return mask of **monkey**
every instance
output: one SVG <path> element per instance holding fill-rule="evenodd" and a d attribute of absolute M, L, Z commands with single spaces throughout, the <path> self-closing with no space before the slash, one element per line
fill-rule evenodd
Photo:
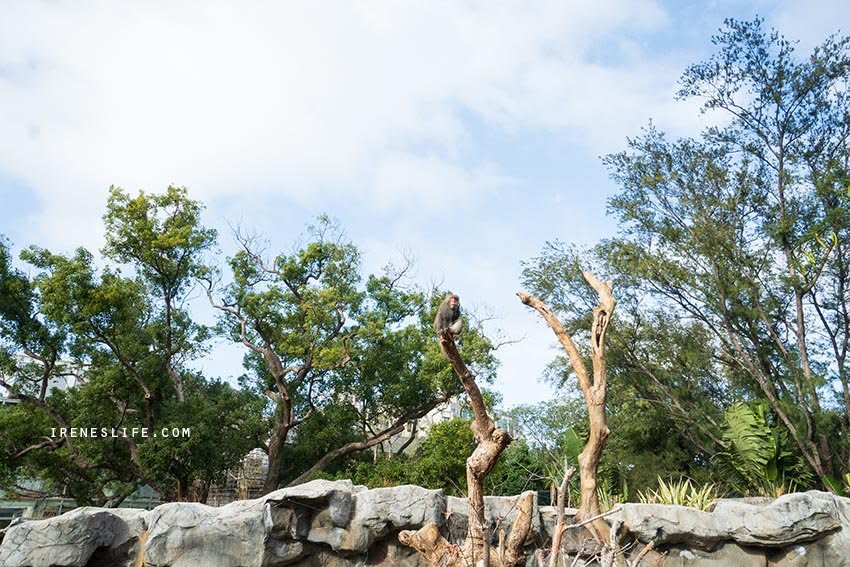
<path fill-rule="evenodd" d="M 460 307 L 459 296 L 452 293 L 448 293 L 439 306 L 434 322 L 434 331 L 439 335 L 446 329 L 450 330 L 453 336 L 456 337 L 460 335 L 462 328 L 462 320 L 460 317 Z"/>

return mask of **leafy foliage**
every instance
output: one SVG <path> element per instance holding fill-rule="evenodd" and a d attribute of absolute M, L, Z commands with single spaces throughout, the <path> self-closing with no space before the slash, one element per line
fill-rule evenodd
<path fill-rule="evenodd" d="M 680 98 L 699 98 L 716 125 L 696 138 L 671 140 L 651 124 L 628 142 L 628 150 L 603 158 L 621 191 L 609 201 L 609 211 L 620 220 L 619 235 L 588 250 L 555 241 L 545 244 L 540 255 L 524 264 L 523 284 L 566 319 L 566 327 L 583 345 L 592 293 L 580 276 L 580 266 L 613 281 L 618 297 L 617 319 L 609 335 L 609 421 L 612 432 L 599 474 L 612 492 L 627 497 L 634 488 L 646 490 L 655 483 L 654 476 L 689 477 L 743 493 L 768 491 L 765 482 L 810 488 L 847 465 L 850 388 L 845 363 L 850 345 L 847 297 L 850 221 L 850 177 L 843 156 L 848 155 L 850 40 L 830 37 L 805 60 L 798 57 L 793 43 L 774 31 L 765 32 L 760 21 L 730 21 L 714 40 L 718 50 L 708 61 L 690 66 L 681 78 Z M 763 447 L 740 446 L 746 455 L 758 455 L 758 468 L 735 452 L 731 431 L 726 410 L 741 402 L 764 404 L 770 432 Z M 575 393 L 567 360 L 555 359 L 546 372 L 549 380 Z M 732 463 L 751 469 L 745 481 Z"/>
<path fill-rule="evenodd" d="M 82 503 L 117 503 L 144 483 L 155 487 L 166 499 L 203 499 L 210 484 L 238 462 L 247 451 L 261 443 L 265 426 L 260 397 L 196 375 L 185 365 L 204 351 L 208 330 L 192 321 L 183 304 L 194 277 L 203 272 L 199 256 L 214 243 L 215 233 L 199 225 L 200 204 L 189 199 L 185 191 L 171 188 L 163 195 L 132 197 L 113 187 L 107 208 L 107 254 L 118 260 L 132 262 L 136 277 L 125 277 L 115 265 L 99 269 L 91 252 L 81 248 L 68 256 L 33 247 L 20 255 L 35 270 L 32 278 L 13 268 L 7 244 L 0 245 L 0 289 L 6 292 L 0 307 L 2 382 L 19 404 L 0 408 L 0 418 L 5 422 L 2 438 L 5 486 L 11 488 L 23 478 L 40 479 L 48 492 L 66 492 Z M 95 430 L 95 436 L 74 437 L 58 434 L 61 429 Z M 190 429 L 188 436 L 164 438 L 162 431 Z"/>
<path fill-rule="evenodd" d="M 850 473 L 846 473 L 840 481 L 831 477 L 825 478 L 827 487 L 830 491 L 836 494 L 847 497 L 850 493 Z"/>
<path fill-rule="evenodd" d="M 456 418 L 433 425 L 428 435 L 416 452 L 414 460 L 415 464 L 414 483 L 431 488 L 443 488 L 447 494 L 458 495 L 466 495 L 466 460 L 475 448 L 475 443 L 468 419 Z"/>
<path fill-rule="evenodd" d="M 742 398 L 764 400 L 808 468 L 823 479 L 849 449 L 828 427 L 840 421 L 829 407 L 840 407 L 841 414 L 848 415 L 847 378 L 844 363 L 847 344 L 845 299 L 835 294 L 847 286 L 847 258 L 842 236 L 849 232 L 846 168 L 833 157 L 847 154 L 848 101 L 845 86 L 850 76 L 850 42 L 829 37 L 807 60 L 797 60 L 793 44 L 776 32 L 765 33 L 760 20 L 745 22 L 730 20 L 714 40 L 720 49 L 709 61 L 691 66 L 682 77 L 680 97 L 700 97 L 705 112 L 722 112 L 731 119 L 726 124 L 708 129 L 701 138 L 670 141 L 652 126 L 630 142 L 628 151 L 604 159 L 623 191 L 610 201 L 610 208 L 621 220 L 622 234 L 599 249 L 601 257 L 618 274 L 663 311 L 694 324 L 712 357 L 707 367 L 724 383 L 715 399 L 727 407 Z M 694 441 L 706 456 L 726 450 L 719 436 L 718 405 L 692 401 L 659 378 L 653 387 L 661 397 L 673 393 L 684 414 L 693 409 L 706 418 Z M 647 363 L 634 356 L 636 369 L 650 377 L 660 377 L 655 368 L 656 354 L 646 354 Z M 821 404 L 823 398 L 839 402 Z"/>
<path fill-rule="evenodd" d="M 706 484 L 700 487 L 694 485 L 690 479 L 686 478 L 674 481 L 665 482 L 662 477 L 657 476 L 658 488 L 639 492 L 639 499 L 641 503 L 687 506 L 703 510 L 709 510 L 720 496 L 717 486 L 713 484 Z"/>
<path fill-rule="evenodd" d="M 748 404 L 738 403 L 727 408 L 723 439 L 729 449 L 719 455 L 738 473 L 741 483 L 729 482 L 743 494 L 754 493 L 768 495 L 781 494 L 796 489 L 798 485 L 809 486 L 814 479 L 805 464 L 793 451 L 789 445 L 786 433 L 783 429 L 769 425 L 767 406 L 763 403 Z"/>
<path fill-rule="evenodd" d="M 263 392 L 272 401 L 272 437 L 269 445 L 270 465 L 265 490 L 270 490 L 285 482 L 301 482 L 315 475 L 345 466 L 341 459 L 361 450 L 379 446 L 387 436 L 401 431 L 404 424 L 423 416 L 431 409 L 460 392 L 460 385 L 438 348 L 430 326 L 436 307 L 437 290 L 428 296 L 406 282 L 409 263 L 399 268 L 388 266 L 382 273 L 361 277 L 358 250 L 328 217 L 319 217 L 293 252 L 266 259 L 258 252 L 256 239 L 240 236 L 243 248 L 229 260 L 234 282 L 224 290 L 224 298 L 218 306 L 232 337 L 247 347 L 255 392 Z M 465 332 L 462 350 L 481 378 L 491 377 L 496 364 L 491 343 L 473 325 Z"/>

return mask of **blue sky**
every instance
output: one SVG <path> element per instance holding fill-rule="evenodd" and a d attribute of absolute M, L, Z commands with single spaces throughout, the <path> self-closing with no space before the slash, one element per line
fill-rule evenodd
<path fill-rule="evenodd" d="M 835 30 L 850 32 L 850 16 L 843 1 L 772 2 L 611 0 L 596 2 L 119 2 L 0 1 L 0 230 L 18 247 L 34 244 L 65 252 L 80 244 L 96 251 L 103 241 L 101 218 L 109 185 L 156 192 L 171 184 L 182 185 L 206 204 L 205 223 L 219 229 L 225 255 L 234 249 L 228 226 L 238 224 L 265 234 L 273 249 L 289 250 L 295 237 L 321 212 L 336 217 L 363 252 L 367 271 L 411 253 L 416 260 L 414 279 L 422 285 L 438 283 L 459 293 L 465 307 L 485 317 L 490 332 L 525 340 L 498 350 L 502 364 L 497 385 L 507 405 L 535 402 L 554 395 L 537 377 L 555 353 L 552 333 L 516 299 L 521 261 L 537 255 L 546 239 L 588 244 L 613 234 L 616 225 L 605 214 L 605 200 L 616 191 L 598 157 L 618 150 L 650 120 L 673 135 L 695 135 L 705 124 L 696 101 L 674 101 L 676 82 L 684 68 L 711 55 L 711 38 L 727 16 L 746 20 L 758 15 L 800 44 L 803 55 Z M 199 363 L 208 373 L 226 376 L 239 372 L 241 349 L 221 346 L 213 358 Z"/>

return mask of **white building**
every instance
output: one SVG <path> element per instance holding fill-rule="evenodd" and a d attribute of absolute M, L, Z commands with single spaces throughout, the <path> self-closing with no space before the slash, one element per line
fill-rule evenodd
<path fill-rule="evenodd" d="M 71 362 L 59 361 L 56 366 L 55 373 L 48 379 L 47 390 L 48 395 L 55 387 L 61 390 L 66 390 L 77 383 L 77 376 L 81 372 Z M 33 367 L 33 371 L 29 373 L 35 378 L 41 370 L 41 364 L 27 356 L 19 353 L 14 356 L 16 364 L 22 371 L 26 371 L 27 367 Z M 19 402 L 6 388 L 0 385 L 0 406 Z M 10 385 L 14 385 L 18 380 L 23 379 L 20 375 L 4 375 L 2 381 Z M 40 390 L 40 381 L 33 380 L 33 390 Z"/>

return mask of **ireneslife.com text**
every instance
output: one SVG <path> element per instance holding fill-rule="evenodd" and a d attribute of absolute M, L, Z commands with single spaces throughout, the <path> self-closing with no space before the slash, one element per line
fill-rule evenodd
<path fill-rule="evenodd" d="M 187 427 L 181 428 L 174 427 L 155 430 L 146 427 L 100 428 L 90 428 L 73 427 L 69 428 L 51 428 L 51 438 L 62 438 L 66 437 L 75 438 L 117 438 L 121 437 L 144 438 L 156 437 L 171 438 L 189 438 L 191 435 L 191 428 Z"/>

